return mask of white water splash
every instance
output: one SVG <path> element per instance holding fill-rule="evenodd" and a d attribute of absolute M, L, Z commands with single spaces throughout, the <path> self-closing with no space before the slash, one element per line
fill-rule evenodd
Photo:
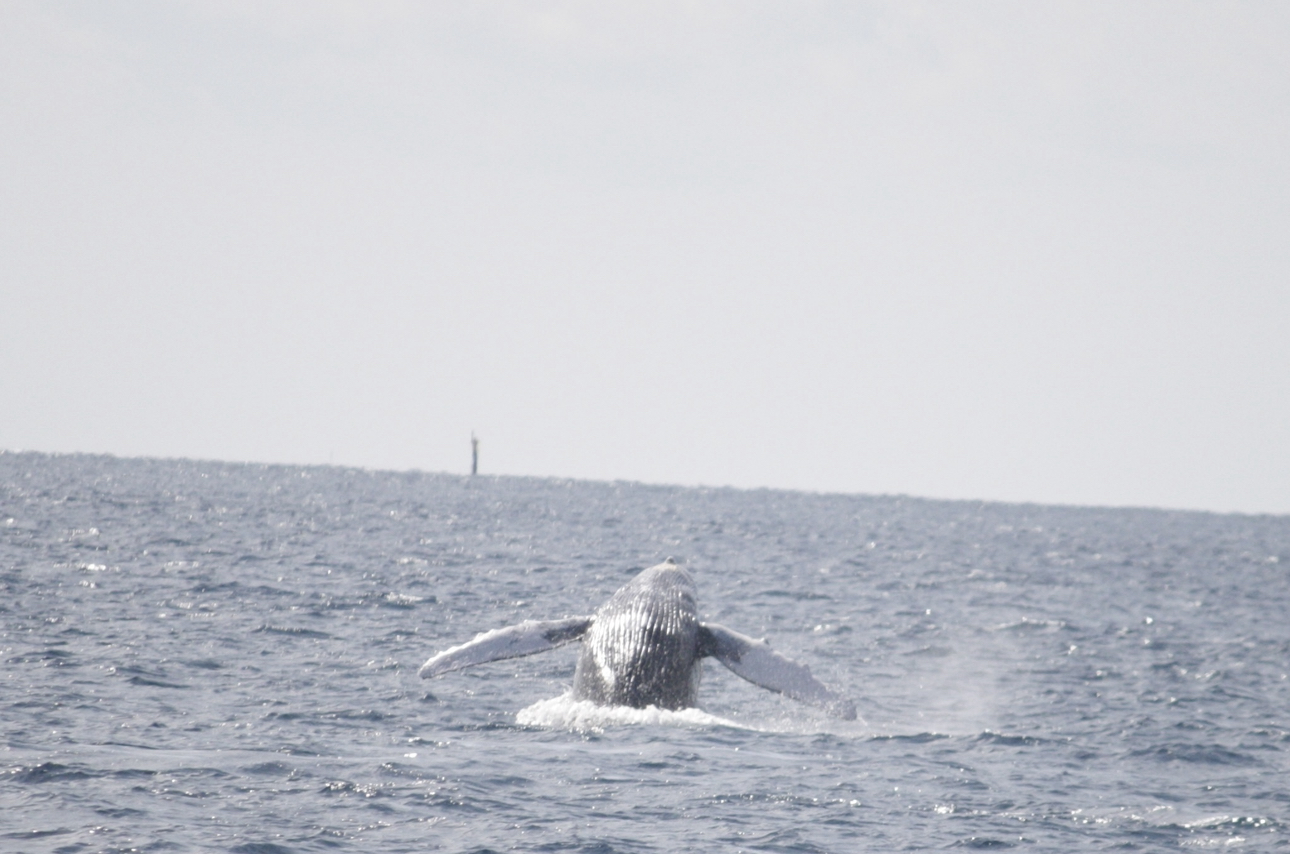
<path fill-rule="evenodd" d="M 588 700 L 574 700 L 569 692 L 557 697 L 537 702 L 517 713 L 516 722 L 521 725 L 599 733 L 612 726 L 668 726 L 701 728 L 724 727 L 743 729 L 758 729 L 753 727 L 713 715 L 695 708 L 673 711 L 651 706 L 641 709 L 623 706 L 602 706 Z"/>
<path fill-rule="evenodd" d="M 570 691 L 559 696 L 534 703 L 515 714 L 518 725 L 584 732 L 603 733 L 607 728 L 619 726 L 660 726 L 699 729 L 722 727 L 755 732 L 809 734 L 826 732 L 841 735 L 873 735 L 863 718 L 853 722 L 844 722 L 823 718 L 792 716 L 759 721 L 755 723 L 729 719 L 694 708 L 675 711 L 649 706 L 642 709 L 623 706 L 602 706 L 588 700 L 574 700 Z"/>

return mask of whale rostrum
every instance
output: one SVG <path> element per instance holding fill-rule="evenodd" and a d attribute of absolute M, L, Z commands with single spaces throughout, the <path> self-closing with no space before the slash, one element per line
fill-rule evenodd
<path fill-rule="evenodd" d="M 677 710 L 694 706 L 704 657 L 713 657 L 741 677 L 757 685 L 819 708 L 846 721 L 855 719 L 855 703 L 815 680 L 808 668 L 774 652 L 765 640 L 756 640 L 719 625 L 700 622 L 697 617 L 695 584 L 689 573 L 670 559 L 643 571 L 619 590 L 592 615 L 547 621 L 528 620 L 516 625 L 482 633 L 468 642 L 435 654 L 418 670 L 421 678 L 430 678 L 488 662 L 536 654 L 579 640 L 583 641 L 574 679 L 573 698 L 600 704 Z"/>

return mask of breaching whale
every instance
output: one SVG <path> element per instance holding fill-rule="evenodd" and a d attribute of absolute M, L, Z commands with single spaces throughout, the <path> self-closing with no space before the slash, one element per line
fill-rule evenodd
<path fill-rule="evenodd" d="M 525 621 L 517 625 L 482 633 L 468 642 L 435 654 L 419 670 L 420 677 L 429 678 L 488 662 L 536 654 L 582 639 L 583 645 L 574 676 L 573 698 L 598 704 L 676 710 L 694 706 L 704 657 L 713 657 L 747 681 L 817 707 L 844 720 L 855 719 L 855 703 L 815 680 L 808 668 L 774 652 L 765 640 L 755 640 L 727 628 L 697 620 L 695 583 L 689 573 L 670 559 L 643 571 L 619 590 L 592 615 L 549 621 Z"/>

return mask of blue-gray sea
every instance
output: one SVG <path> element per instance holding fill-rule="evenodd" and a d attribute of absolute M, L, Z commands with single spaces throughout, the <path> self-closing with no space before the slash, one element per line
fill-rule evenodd
<path fill-rule="evenodd" d="M 7 852 L 210 851 L 267 854 L 338 851 L 843 852 L 976 848 L 1052 851 L 1286 850 L 1290 842 L 1290 517 L 1086 508 L 306 467 L 0 453 L 0 850 Z M 707 663 L 698 711 L 600 709 L 568 699 L 577 646 L 422 681 L 415 671 L 432 652 L 509 623 L 590 613 L 634 573 L 671 555 L 696 577 L 701 617 L 769 641 L 857 702 L 859 721 L 836 721 Z"/>

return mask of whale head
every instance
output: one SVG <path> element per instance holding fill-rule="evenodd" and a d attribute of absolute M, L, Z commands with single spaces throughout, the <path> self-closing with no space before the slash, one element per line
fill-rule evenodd
<path fill-rule="evenodd" d="M 694 705 L 701 670 L 696 641 L 698 630 L 695 583 L 689 573 L 670 559 L 641 572 L 599 609 L 585 637 L 574 680 L 574 697 L 608 705 L 625 705 L 639 708 L 652 705 L 675 710 Z"/>

